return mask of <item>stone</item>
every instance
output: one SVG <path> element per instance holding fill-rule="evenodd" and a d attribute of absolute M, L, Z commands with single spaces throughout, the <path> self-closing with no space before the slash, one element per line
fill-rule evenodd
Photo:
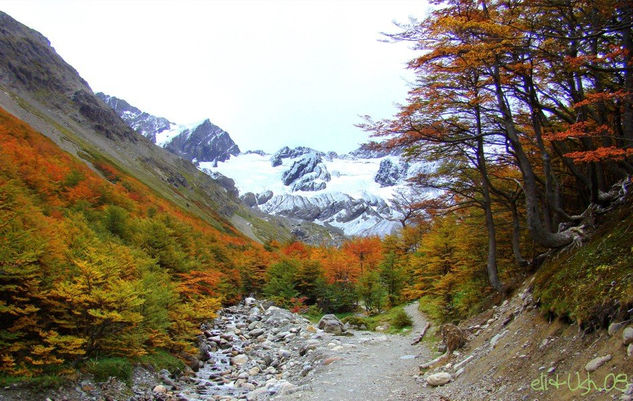
<path fill-rule="evenodd" d="M 444 372 L 440 372 L 431 375 L 426 378 L 426 381 L 428 385 L 433 386 L 440 386 L 449 383 L 452 379 L 452 377 L 450 373 Z"/>
<path fill-rule="evenodd" d="M 256 328 L 248 333 L 251 338 L 256 338 L 264 334 L 265 330 L 261 328 Z"/>
<path fill-rule="evenodd" d="M 600 357 L 595 358 L 586 364 L 585 369 L 588 372 L 593 372 L 612 359 L 612 357 L 609 353 L 608 355 Z"/>
<path fill-rule="evenodd" d="M 629 344 L 627 348 L 627 355 L 629 358 L 633 357 L 633 344 Z"/>
<path fill-rule="evenodd" d="M 343 359 L 339 357 L 330 357 L 325 359 L 324 359 L 322 363 L 326 366 L 330 364 L 335 362 L 336 361 Z"/>
<path fill-rule="evenodd" d="M 156 394 L 163 394 L 167 393 L 167 388 L 163 385 L 158 385 L 153 388 L 152 392 Z"/>
<path fill-rule="evenodd" d="M 260 368 L 258 367 L 254 367 L 248 370 L 248 375 L 250 376 L 254 376 L 260 373 Z"/>
<path fill-rule="evenodd" d="M 241 354 L 239 354 L 231 358 L 231 364 L 236 366 L 240 366 L 246 363 L 249 359 L 247 355 Z"/>
<path fill-rule="evenodd" d="M 626 324 L 623 322 L 614 322 L 610 324 L 607 331 L 609 336 L 613 336 Z"/>
<path fill-rule="evenodd" d="M 633 343 L 633 327 L 629 326 L 630 327 L 625 328 L 622 335 L 624 345 L 628 345 L 632 343 Z"/>
<path fill-rule="evenodd" d="M 448 323 L 441 326 L 440 331 L 443 342 L 447 347 L 448 352 L 451 353 L 457 349 L 461 348 L 465 345 L 466 339 L 464 333 L 460 328 L 453 324 Z"/>
<path fill-rule="evenodd" d="M 345 331 L 343 323 L 333 314 L 325 314 L 320 320 L 318 324 L 318 328 L 326 332 L 338 335 L 342 334 Z"/>
<path fill-rule="evenodd" d="M 490 343 L 490 347 L 493 348 L 496 346 L 500 339 L 508 333 L 508 330 L 504 330 L 503 332 L 497 334 L 491 338 Z"/>

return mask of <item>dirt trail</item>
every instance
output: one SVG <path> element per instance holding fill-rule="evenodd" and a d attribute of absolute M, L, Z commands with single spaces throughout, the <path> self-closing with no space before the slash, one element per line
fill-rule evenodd
<path fill-rule="evenodd" d="M 311 380 L 299 392 L 273 398 L 277 400 L 360 401 L 384 401 L 388 400 L 401 401 L 419 399 L 413 394 L 419 394 L 423 389 L 421 384 L 416 382 L 414 376 L 418 371 L 419 364 L 429 358 L 431 353 L 424 344 L 412 345 L 426 321 L 419 311 L 417 301 L 404 308 L 413 321 L 413 328 L 408 335 L 388 335 L 369 332 L 354 332 L 354 337 L 342 337 L 340 347 L 334 347 L 330 364 L 322 366 L 311 375 Z"/>

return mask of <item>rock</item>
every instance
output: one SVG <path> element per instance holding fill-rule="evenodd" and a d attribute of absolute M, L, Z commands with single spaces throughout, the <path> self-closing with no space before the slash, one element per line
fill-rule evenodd
<path fill-rule="evenodd" d="M 604 364 L 612 359 L 612 357 L 609 353 L 608 355 L 600 357 L 595 358 L 586 364 L 585 369 L 588 372 L 593 372 L 595 371 Z"/>
<path fill-rule="evenodd" d="M 250 376 L 254 376 L 260 373 L 260 368 L 258 367 L 254 367 L 248 370 L 248 375 Z"/>
<path fill-rule="evenodd" d="M 324 359 L 322 363 L 326 366 L 332 363 L 342 359 L 343 358 L 337 357 L 332 357 Z"/>
<path fill-rule="evenodd" d="M 167 393 L 167 388 L 163 385 L 158 385 L 153 388 L 152 392 L 156 394 L 163 394 Z"/>
<path fill-rule="evenodd" d="M 274 195 L 272 191 L 269 190 L 265 191 L 265 192 L 257 194 L 256 200 L 257 198 L 257 204 L 260 205 L 264 204 L 270 200 L 273 196 Z"/>
<path fill-rule="evenodd" d="M 278 352 L 279 357 L 285 359 L 289 359 L 292 355 L 292 354 L 289 350 L 283 349 L 279 349 Z"/>
<path fill-rule="evenodd" d="M 231 358 L 231 364 L 236 366 L 240 366 L 246 363 L 249 359 L 247 355 L 241 354 L 239 354 Z"/>
<path fill-rule="evenodd" d="M 493 348 L 494 348 L 501 338 L 507 334 L 508 332 L 508 330 L 504 330 L 503 332 L 497 334 L 491 338 L 490 343 L 490 347 Z"/>
<path fill-rule="evenodd" d="M 629 344 L 627 348 L 627 355 L 629 358 L 633 357 L 633 344 Z"/>
<path fill-rule="evenodd" d="M 405 162 L 402 166 L 394 164 L 390 159 L 383 159 L 380 163 L 379 169 L 374 179 L 375 182 L 380 184 L 381 187 L 387 187 L 395 185 L 406 175 L 408 166 Z"/>
<path fill-rule="evenodd" d="M 461 329 L 455 325 L 449 323 L 441 326 L 440 331 L 443 342 L 447 347 L 448 352 L 451 353 L 455 350 L 460 348 L 464 346 L 466 341 L 465 335 Z"/>
<path fill-rule="evenodd" d="M 265 330 L 260 328 L 252 330 L 248 333 L 250 337 L 255 338 L 256 338 L 264 334 Z"/>
<path fill-rule="evenodd" d="M 447 348 L 446 344 L 442 343 L 439 343 L 437 346 L 437 351 L 441 353 L 442 353 L 446 352 Z"/>
<path fill-rule="evenodd" d="M 388 330 L 389 328 L 390 327 L 386 324 L 384 325 L 380 325 L 375 327 L 375 331 L 378 332 L 384 332 Z"/>
<path fill-rule="evenodd" d="M 426 381 L 428 385 L 433 386 L 440 386 L 449 383 L 452 379 L 452 377 L 450 373 L 444 372 L 440 372 L 431 375 L 426 378 Z"/>
<path fill-rule="evenodd" d="M 632 343 L 633 343 L 633 327 L 629 326 L 630 327 L 625 328 L 623 332 L 623 341 L 624 345 L 628 345 Z"/>
<path fill-rule="evenodd" d="M 343 323 L 333 314 L 325 314 L 320 320 L 318 324 L 318 328 L 325 331 L 325 332 L 332 333 L 336 335 L 340 335 L 345 331 Z"/>
<path fill-rule="evenodd" d="M 265 322 L 273 326 L 278 327 L 282 326 L 288 323 L 294 319 L 294 315 L 290 311 L 279 308 L 274 306 L 270 306 L 265 313 Z"/>
<path fill-rule="evenodd" d="M 251 192 L 248 192 L 239 197 L 248 207 L 253 207 L 257 205 L 257 199 L 255 194 Z"/>
<path fill-rule="evenodd" d="M 613 322 L 615 323 L 611 323 L 608 328 L 608 335 L 610 336 L 614 336 L 625 324 L 624 322 Z"/>

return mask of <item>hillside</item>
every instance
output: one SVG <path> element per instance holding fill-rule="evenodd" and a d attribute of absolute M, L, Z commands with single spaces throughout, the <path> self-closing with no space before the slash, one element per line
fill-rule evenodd
<path fill-rule="evenodd" d="M 151 189 L 103 160 L 93 160 L 94 172 L 76 158 L 64 152 L 47 138 L 0 109 L 0 132 L 2 144 L 0 171 L 1 254 L 2 324 L 0 331 L 0 352 L 3 358 L 2 373 L 28 376 L 66 369 L 79 358 L 91 358 L 101 355 L 141 356 L 165 350 L 176 354 L 196 350 L 192 347 L 199 323 L 212 317 L 222 302 L 235 302 L 244 290 L 239 281 L 240 270 L 256 268 L 265 251 L 227 224 L 216 227 L 155 194 Z"/>

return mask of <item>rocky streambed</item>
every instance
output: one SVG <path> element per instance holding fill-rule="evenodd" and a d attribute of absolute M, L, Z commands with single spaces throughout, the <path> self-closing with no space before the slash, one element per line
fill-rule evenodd
<path fill-rule="evenodd" d="M 309 381 L 309 377 L 316 368 L 327 365 L 336 359 L 336 354 L 345 348 L 342 339 L 351 334 L 336 318 L 324 318 L 317 327 L 306 319 L 287 310 L 263 303 L 253 298 L 247 298 L 242 304 L 222 309 L 212 325 L 203 326 L 203 333 L 200 339 L 200 354 L 202 365 L 193 376 L 182 378 L 173 384 L 173 390 L 167 386 L 159 387 L 158 392 L 180 400 L 196 401 L 241 399 L 260 400 L 276 395 L 291 394 L 302 389 Z"/>

